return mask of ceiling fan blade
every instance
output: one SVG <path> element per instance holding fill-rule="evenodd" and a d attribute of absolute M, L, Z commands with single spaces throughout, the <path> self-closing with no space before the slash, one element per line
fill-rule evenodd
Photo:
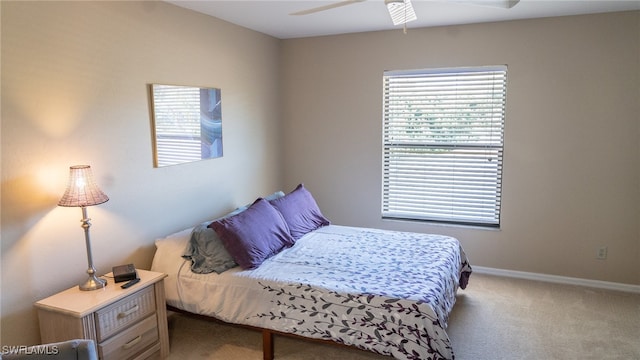
<path fill-rule="evenodd" d="M 305 15 L 314 13 L 331 9 L 352 4 L 365 1 L 367 0 L 345 0 L 343 1 L 342 1 L 326 5 L 309 9 L 291 13 L 288 15 Z"/>
<path fill-rule="evenodd" d="M 495 7 L 509 9 L 513 7 L 521 1 L 519 0 L 450 0 L 450 1 L 469 4 L 478 5 L 482 6 Z"/>

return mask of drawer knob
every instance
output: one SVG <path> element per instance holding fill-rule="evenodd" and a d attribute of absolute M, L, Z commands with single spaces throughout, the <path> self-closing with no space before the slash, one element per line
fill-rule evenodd
<path fill-rule="evenodd" d="M 125 349 L 126 350 L 131 348 L 137 344 L 142 340 L 142 335 L 140 335 L 123 345 L 123 349 Z"/>
<path fill-rule="evenodd" d="M 118 316 L 119 319 L 127 317 L 132 314 L 138 311 L 139 306 L 136 304 L 130 309 L 119 313 Z"/>

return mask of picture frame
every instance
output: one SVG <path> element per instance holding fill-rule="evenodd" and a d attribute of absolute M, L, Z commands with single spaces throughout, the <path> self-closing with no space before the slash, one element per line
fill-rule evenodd
<path fill-rule="evenodd" d="M 162 167 L 221 157 L 223 156 L 222 117 L 222 106 L 221 89 L 212 87 L 204 87 L 158 84 L 149 84 L 152 114 L 152 131 L 154 159 L 154 167 Z"/>

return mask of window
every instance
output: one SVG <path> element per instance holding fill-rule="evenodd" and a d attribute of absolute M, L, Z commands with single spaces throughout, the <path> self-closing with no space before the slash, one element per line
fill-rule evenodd
<path fill-rule="evenodd" d="M 498 227 L 500 222 L 501 187 L 507 67 L 487 67 L 400 71 L 388 71 L 384 73 L 383 175 L 382 217 L 387 218 L 419 220 Z"/>

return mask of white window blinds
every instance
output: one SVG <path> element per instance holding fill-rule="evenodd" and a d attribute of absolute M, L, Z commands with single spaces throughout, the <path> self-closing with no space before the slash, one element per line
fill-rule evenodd
<path fill-rule="evenodd" d="M 409 219 L 492 226 L 500 226 L 501 185 L 507 66 L 474 68 L 409 71 L 388 71 L 384 73 L 383 174 L 382 217 L 387 218 Z"/>

